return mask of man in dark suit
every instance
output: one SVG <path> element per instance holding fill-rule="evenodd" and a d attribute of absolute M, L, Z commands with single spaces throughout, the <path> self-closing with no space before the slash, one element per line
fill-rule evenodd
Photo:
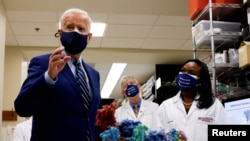
<path fill-rule="evenodd" d="M 31 141 L 86 141 L 88 140 L 95 141 L 95 132 L 94 130 L 97 111 L 100 106 L 101 108 L 100 83 L 100 79 L 99 72 L 94 69 L 83 61 L 81 54 L 91 39 L 93 33 L 90 33 L 91 19 L 88 14 L 88 13 L 80 9 L 72 8 L 67 10 L 63 13 L 59 23 L 59 29 L 55 36 L 60 38 L 62 46 L 56 49 L 50 54 L 41 55 L 31 59 L 28 70 L 28 77 L 24 82 L 18 95 L 14 103 L 15 109 L 19 116 L 24 117 L 33 116 L 33 120 L 31 137 Z M 84 83 L 87 83 L 85 91 L 82 91 L 82 86 L 79 86 L 76 76 L 76 71 L 77 67 L 73 64 L 75 60 L 79 60 L 81 64 L 80 67 L 82 70 L 85 77 Z M 87 103 L 85 96 L 89 97 Z"/>

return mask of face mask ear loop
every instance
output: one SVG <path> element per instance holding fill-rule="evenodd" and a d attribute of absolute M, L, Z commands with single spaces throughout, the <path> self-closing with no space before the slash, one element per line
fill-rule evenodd
<path fill-rule="evenodd" d="M 61 34 L 61 30 L 58 30 L 54 35 L 57 39 L 60 35 Z"/>

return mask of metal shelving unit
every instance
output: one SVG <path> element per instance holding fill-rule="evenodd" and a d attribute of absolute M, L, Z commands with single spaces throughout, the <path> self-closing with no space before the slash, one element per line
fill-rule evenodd
<path fill-rule="evenodd" d="M 220 34 L 215 33 L 214 31 L 214 27 L 213 22 L 215 21 L 219 21 L 224 19 L 228 19 L 228 17 L 232 17 L 240 12 L 241 6 L 242 5 L 236 4 L 224 4 L 212 3 L 212 0 L 209 0 L 208 4 L 201 12 L 193 21 L 193 27 L 202 20 L 209 20 L 210 30 L 206 37 L 200 42 L 197 45 L 194 35 L 192 36 L 193 40 L 193 55 L 195 59 L 197 57 L 196 53 L 199 52 L 203 51 L 210 52 L 211 50 L 211 69 L 210 67 L 212 83 L 213 91 L 214 94 L 217 95 L 216 87 L 217 85 L 217 77 L 224 73 L 228 71 L 233 67 L 228 64 L 223 64 L 223 66 L 216 65 L 215 58 L 215 53 L 217 49 L 221 48 L 225 48 L 225 46 L 228 46 L 232 44 L 236 41 L 239 40 L 240 35 L 241 37 L 241 32 L 220 32 Z"/>

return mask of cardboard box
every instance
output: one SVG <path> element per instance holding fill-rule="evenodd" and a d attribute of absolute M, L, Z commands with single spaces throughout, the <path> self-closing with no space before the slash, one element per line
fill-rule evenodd
<path fill-rule="evenodd" d="M 239 66 L 240 68 L 244 68 L 250 65 L 250 42 L 246 41 L 244 41 L 244 42 L 240 48 L 238 49 L 239 55 Z"/>

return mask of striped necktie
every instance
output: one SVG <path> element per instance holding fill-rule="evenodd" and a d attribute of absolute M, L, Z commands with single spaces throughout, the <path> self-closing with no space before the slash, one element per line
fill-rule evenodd
<path fill-rule="evenodd" d="M 81 67 L 80 61 L 78 60 L 74 61 L 73 64 L 74 64 L 76 68 L 76 72 L 75 76 L 78 84 L 79 84 L 81 92 L 81 95 L 82 99 L 81 99 L 83 106 L 84 104 L 84 114 L 85 112 L 87 116 L 89 112 L 89 109 L 91 98 L 89 89 L 87 81 L 86 76 Z M 86 141 L 90 141 L 90 134 L 88 129 L 86 132 L 86 134 L 87 134 L 85 139 Z"/>
<path fill-rule="evenodd" d="M 76 74 L 75 76 L 78 83 L 80 87 L 82 100 L 84 107 L 85 112 L 87 112 L 88 114 L 90 104 L 91 96 L 90 98 L 89 88 L 87 82 L 86 76 L 81 67 L 80 61 L 76 60 L 78 61 L 74 61 L 73 65 L 74 64 L 76 68 Z"/>

